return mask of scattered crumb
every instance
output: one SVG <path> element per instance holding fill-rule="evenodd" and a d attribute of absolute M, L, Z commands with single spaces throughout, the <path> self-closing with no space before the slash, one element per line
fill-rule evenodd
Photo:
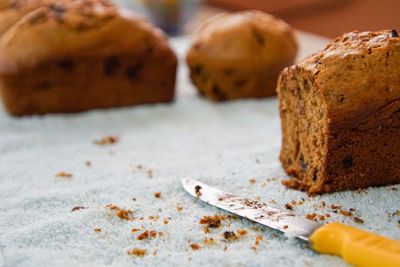
<path fill-rule="evenodd" d="M 86 209 L 86 207 L 81 206 L 77 206 L 73 208 L 72 207 L 71 212 L 78 211 L 84 209 Z"/>
<path fill-rule="evenodd" d="M 211 237 L 210 238 L 206 237 L 205 236 L 204 243 L 207 245 L 214 245 L 215 244 L 215 240 Z"/>
<path fill-rule="evenodd" d="M 286 205 L 285 203 L 285 208 L 289 210 L 293 210 L 293 205 L 288 203 Z"/>
<path fill-rule="evenodd" d="M 119 210 L 114 214 L 118 217 L 124 220 L 128 220 L 132 219 L 130 217 L 130 215 L 133 213 L 129 210 Z"/>
<path fill-rule="evenodd" d="M 115 205 L 111 204 L 107 205 L 106 208 L 109 208 L 111 210 L 117 211 L 115 213 L 115 215 L 118 217 L 124 220 L 130 220 L 132 219 L 131 216 L 133 213 L 131 210 L 126 210 L 122 209 Z"/>
<path fill-rule="evenodd" d="M 177 211 L 181 212 L 183 209 L 183 207 L 178 205 L 176 209 L 177 209 Z"/>
<path fill-rule="evenodd" d="M 95 140 L 94 143 L 97 145 L 102 145 L 100 146 L 114 144 L 118 142 L 119 140 L 120 139 L 116 136 L 111 135 L 109 136 L 103 137 L 103 138 L 99 140 Z"/>
<path fill-rule="evenodd" d="M 195 193 L 197 197 L 200 197 L 202 193 L 201 192 L 202 187 L 200 185 L 196 185 L 194 189 L 195 189 Z"/>
<path fill-rule="evenodd" d="M 161 198 L 161 192 L 155 192 L 154 195 L 156 198 Z"/>
<path fill-rule="evenodd" d="M 132 228 L 131 231 L 131 233 L 134 233 L 140 231 L 140 229 L 136 228 Z"/>
<path fill-rule="evenodd" d="M 252 230 L 258 232 L 256 231 L 260 231 L 260 228 L 256 226 L 252 226 L 251 228 Z"/>
<path fill-rule="evenodd" d="M 341 208 L 343 206 L 335 205 L 331 205 L 331 209 L 336 210 Z"/>
<path fill-rule="evenodd" d="M 219 228 L 221 225 L 221 221 L 226 219 L 227 217 L 223 215 L 214 215 L 212 216 L 204 216 L 200 219 L 199 223 L 201 224 L 205 224 L 207 228 Z"/>
<path fill-rule="evenodd" d="M 237 230 L 237 233 L 242 236 L 249 234 L 247 233 L 249 232 L 245 229 L 241 229 Z"/>
<path fill-rule="evenodd" d="M 341 209 L 339 211 L 340 214 L 348 217 L 352 216 L 352 212 Z"/>
<path fill-rule="evenodd" d="M 284 230 L 285 228 L 285 230 L 289 228 L 289 226 L 288 225 L 284 225 L 283 228 Z"/>
<path fill-rule="evenodd" d="M 128 255 L 132 256 L 136 256 L 141 257 L 145 256 L 147 252 L 148 251 L 144 249 L 134 248 L 132 250 L 128 251 Z"/>
<path fill-rule="evenodd" d="M 147 169 L 147 173 L 146 171 L 148 178 L 153 178 L 153 170 L 149 169 L 148 171 Z"/>
<path fill-rule="evenodd" d="M 157 236 L 157 232 L 154 230 L 147 230 L 145 231 L 139 235 L 137 236 L 137 240 L 145 240 L 149 238 L 149 237 L 156 238 Z M 161 235 L 163 235 L 162 233 Z"/>
<path fill-rule="evenodd" d="M 254 178 L 250 178 L 252 179 L 249 179 L 249 183 L 252 185 L 253 185 L 257 182 L 256 181 Z"/>
<path fill-rule="evenodd" d="M 137 166 L 136 164 L 136 169 L 140 170 L 143 169 L 143 165 L 139 164 Z"/>
<path fill-rule="evenodd" d="M 348 210 L 353 212 L 357 210 L 354 208 L 351 208 Z"/>
<path fill-rule="evenodd" d="M 235 232 L 231 231 L 225 231 L 222 235 L 225 240 L 229 241 L 233 241 L 238 239 L 238 237 Z"/>
<path fill-rule="evenodd" d="M 151 237 L 153 238 L 157 237 L 157 232 L 153 230 L 149 231 L 150 238 Z"/>
<path fill-rule="evenodd" d="M 95 228 L 94 230 L 95 232 L 99 232 L 103 230 L 100 228 Z"/>
<path fill-rule="evenodd" d="M 254 244 L 251 248 L 256 251 L 260 243 L 263 239 L 263 237 L 259 235 L 257 236 L 256 236 Z"/>
<path fill-rule="evenodd" d="M 60 172 L 56 174 L 55 173 L 55 177 L 69 178 L 73 177 L 73 174 L 65 172 Z"/>
<path fill-rule="evenodd" d="M 192 243 L 191 245 L 190 243 L 190 247 L 193 249 L 191 250 L 198 250 L 202 247 L 200 245 L 196 243 Z"/>
<path fill-rule="evenodd" d="M 165 224 L 169 224 L 169 220 L 166 218 L 164 218 L 163 223 Z"/>
<path fill-rule="evenodd" d="M 92 165 L 91 161 L 85 161 L 85 165 L 89 167 L 90 166 Z"/>
<path fill-rule="evenodd" d="M 149 231 L 145 230 L 147 231 L 145 231 L 138 236 L 137 235 L 137 240 L 145 240 L 149 238 Z"/>
<path fill-rule="evenodd" d="M 306 215 L 306 219 L 307 219 L 311 220 L 316 221 L 317 214 L 315 213 L 311 213 Z"/>
<path fill-rule="evenodd" d="M 362 218 L 358 217 L 355 217 L 353 218 L 354 222 L 361 224 L 365 222 L 364 221 Z"/>

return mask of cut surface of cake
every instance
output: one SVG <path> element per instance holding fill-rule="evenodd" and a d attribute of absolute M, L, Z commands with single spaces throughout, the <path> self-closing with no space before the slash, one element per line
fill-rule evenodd
<path fill-rule="evenodd" d="M 322 51 L 283 71 L 278 84 L 278 90 L 282 128 L 282 144 L 280 160 L 284 169 L 292 178 L 283 182 L 289 187 L 304 190 L 313 194 L 400 183 L 400 38 L 395 29 L 376 32 L 351 32 L 336 39 Z"/>

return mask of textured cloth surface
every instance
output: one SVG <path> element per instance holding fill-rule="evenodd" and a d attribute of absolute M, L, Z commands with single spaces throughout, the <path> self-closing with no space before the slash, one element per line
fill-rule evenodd
<path fill-rule="evenodd" d="M 53 115 L 20 119 L 8 117 L 4 112 L 0 113 L 0 266 L 200 266 L 347 266 L 337 257 L 318 255 L 296 240 L 288 239 L 267 228 L 253 229 L 254 224 L 242 219 L 223 220 L 221 227 L 205 233 L 199 221 L 203 215 L 225 214 L 215 208 L 196 201 L 181 188 L 180 179 L 184 177 L 194 178 L 247 197 L 256 198 L 283 209 L 287 202 L 304 200 L 304 204 L 294 206 L 293 211 L 303 216 L 309 213 L 332 214 L 326 221 L 340 221 L 374 231 L 393 238 L 400 238 L 399 217 L 393 214 L 400 206 L 400 186 L 372 188 L 358 192 L 345 192 L 309 198 L 305 193 L 286 189 L 280 182 L 286 177 L 278 161 L 280 145 L 280 126 L 276 99 L 252 100 L 215 104 L 199 98 L 188 81 L 186 68 L 180 67 L 177 101 L 173 104 L 95 111 L 70 115 Z M 324 45 L 325 40 L 301 34 L 302 56 Z M 345 210 L 355 208 L 354 215 L 364 218 L 364 224 L 357 224 L 349 217 L 331 212 L 331 204 L 342 205 Z M 109 203 L 133 211 L 133 220 L 127 221 L 115 216 L 115 212 L 106 207 Z M 233 231 L 239 229 L 248 229 L 248 234 L 235 241 L 226 242 L 221 235 L 224 231 Z M 92 142 L 108 135 L 119 136 L 119 143 L 101 146 Z M 136 239 L 145 230 L 163 231 L 163 236 L 141 240 Z M 147 249 L 145 257 L 128 256 L 127 252 L 133 248 Z M 183 55 L 187 41 L 175 40 L 176 49 Z M 203 241 L 205 237 L 214 237 L 215 245 L 205 245 Z M 252 249 L 257 235 L 263 238 L 256 250 Z M 55 177 L 60 172 L 71 173 L 73 177 Z M 193 243 L 199 244 L 202 249 L 194 250 L 189 246 Z M 82 206 L 87 208 L 70 212 L 75 206 Z M 161 192 L 161 198 L 154 197 L 154 192 Z M 132 233 L 131 228 L 139 228 L 138 232 Z M 90 160 L 91 166 L 85 164 Z"/>

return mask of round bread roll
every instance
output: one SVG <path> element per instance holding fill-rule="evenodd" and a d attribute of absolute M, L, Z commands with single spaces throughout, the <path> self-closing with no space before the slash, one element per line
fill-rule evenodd
<path fill-rule="evenodd" d="M 281 70 L 293 63 L 297 53 L 298 47 L 293 30 L 287 23 L 271 15 L 258 11 L 245 11 L 232 14 L 223 14 L 215 16 L 206 22 L 195 34 L 193 43 L 186 57 L 190 70 L 190 77 L 200 94 L 214 101 L 245 98 L 258 98 L 276 95 L 276 83 Z"/>

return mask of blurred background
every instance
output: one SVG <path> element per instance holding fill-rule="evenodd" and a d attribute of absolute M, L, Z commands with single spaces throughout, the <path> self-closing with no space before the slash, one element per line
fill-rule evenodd
<path fill-rule="evenodd" d="M 175 35 L 191 33 L 201 22 L 210 17 L 221 12 L 228 11 L 236 11 L 250 9 L 258 9 L 275 15 L 283 19 L 296 28 L 305 31 L 329 37 L 335 37 L 352 30 L 371 30 L 390 29 L 395 28 L 400 29 L 400 0 L 287 0 L 173 0 L 114 0 L 124 6 L 135 10 L 149 17 L 157 24 L 171 35 Z"/>

